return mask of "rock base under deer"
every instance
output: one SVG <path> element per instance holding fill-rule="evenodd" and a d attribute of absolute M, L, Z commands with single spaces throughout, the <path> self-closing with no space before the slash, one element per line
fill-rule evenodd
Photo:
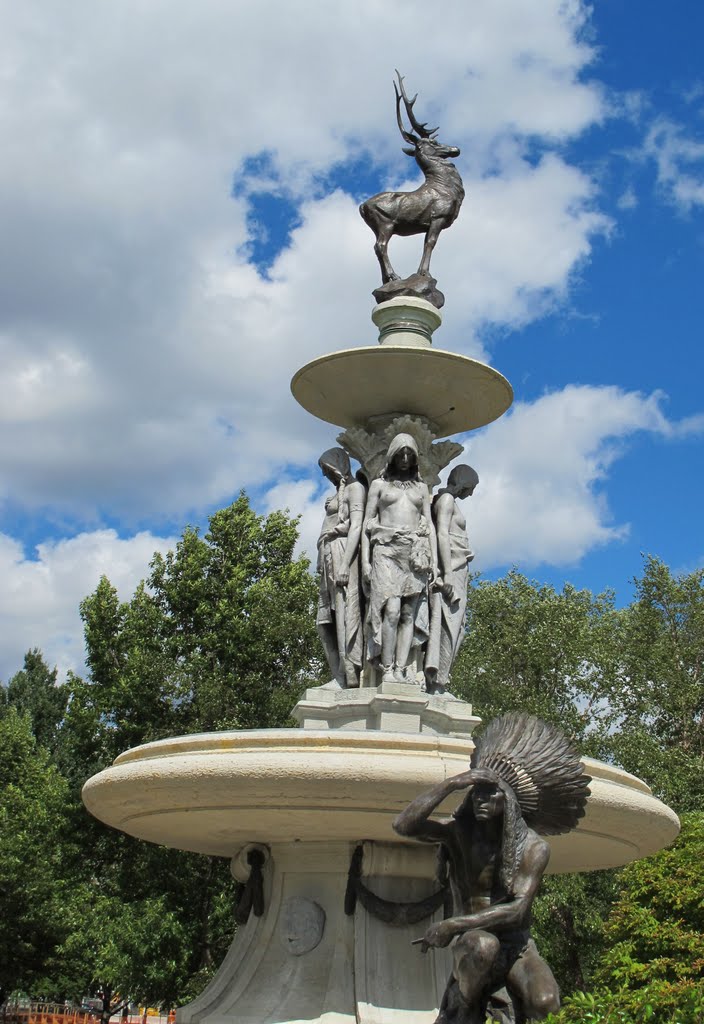
<path fill-rule="evenodd" d="M 443 307 L 445 300 L 444 294 L 436 288 L 437 280 L 432 277 L 416 273 L 404 279 L 393 280 L 386 283 L 372 292 L 378 304 L 396 297 L 414 297 L 426 300 L 439 309 Z"/>

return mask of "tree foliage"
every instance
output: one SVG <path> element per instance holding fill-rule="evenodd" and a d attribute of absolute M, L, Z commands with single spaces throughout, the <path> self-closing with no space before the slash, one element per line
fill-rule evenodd
<path fill-rule="evenodd" d="M 682 819 L 682 834 L 673 846 L 653 856 L 629 865 L 620 873 L 619 884 L 620 891 L 606 923 L 606 942 L 594 974 L 595 988 L 593 995 L 569 1000 L 557 1020 L 567 1022 L 584 1020 L 637 1022 L 650 1019 L 655 1024 L 700 1024 L 704 1017 L 704 856 L 704 812 L 688 814 Z"/>
<path fill-rule="evenodd" d="M 622 667 L 619 683 L 608 692 L 608 699 L 618 719 L 612 746 L 614 758 L 630 771 L 646 779 L 664 800 L 680 811 L 704 808 L 704 569 L 676 576 L 659 558 L 647 557 L 643 575 L 636 583 L 636 599 L 623 613 Z"/>
<path fill-rule="evenodd" d="M 23 667 L 0 693 L 0 907 L 5 927 L 0 939 L 0 986 L 29 988 L 46 996 L 77 996 L 102 991 L 105 1019 L 125 995 L 163 1006 L 191 1000 L 223 958 L 232 934 L 235 886 L 225 862 L 141 843 L 106 828 L 85 813 L 79 798 L 81 784 L 129 747 L 165 736 L 217 729 L 283 726 L 306 683 L 317 682 L 324 665 L 315 630 L 316 587 L 305 559 L 295 558 L 296 524 L 285 515 L 257 516 L 244 496 L 212 517 L 206 534 L 187 528 L 173 553 L 154 557 L 149 576 L 125 602 L 106 578 L 82 604 L 89 672 L 60 686 L 38 650 L 28 652 Z M 507 710 L 522 708 L 565 727 L 585 752 L 617 763 L 641 776 L 677 810 L 704 810 L 704 572 L 676 575 L 655 558 L 647 559 L 631 605 L 617 610 L 611 594 L 594 595 L 567 585 L 560 591 L 531 582 L 515 570 L 498 581 L 474 580 L 468 599 L 469 631 L 453 674 L 453 691 L 471 703 L 485 721 Z M 693 1022 L 701 1016 L 701 892 L 696 886 L 696 866 L 702 862 L 702 820 L 693 815 L 678 847 L 624 871 L 547 878 L 534 908 L 536 938 L 568 996 L 560 1020 Z"/>
<path fill-rule="evenodd" d="M 604 690 L 619 674 L 620 614 L 614 609 L 613 594 L 594 595 L 566 584 L 560 593 L 550 586 L 535 584 L 514 570 L 498 581 L 480 581 L 470 587 L 468 599 L 468 632 L 453 673 L 453 693 L 471 702 L 478 713 L 486 720 L 506 711 L 520 708 L 559 725 L 597 756 L 603 752 L 602 734 L 608 729 L 609 710 L 603 701 Z"/>
<path fill-rule="evenodd" d="M 107 830 L 98 839 L 99 850 L 91 857 L 92 877 L 83 876 L 73 898 L 71 928 L 59 951 L 66 976 L 74 979 L 72 991 L 103 993 L 103 1017 L 106 1021 L 123 1007 L 128 997 L 148 1005 L 173 1006 L 194 996 L 223 959 L 232 937 L 235 886 L 226 861 L 153 846 Z"/>
<path fill-rule="evenodd" d="M 131 601 L 122 603 L 106 578 L 82 605 L 90 679 L 72 682 L 72 702 L 78 702 L 77 713 L 94 717 L 94 726 L 102 729 L 102 748 L 110 757 L 135 744 L 169 735 L 230 728 L 270 727 L 284 724 L 306 681 L 322 664 L 314 621 L 316 590 L 306 558 L 293 558 L 297 534 L 296 521 L 277 511 L 265 518 L 255 514 L 244 494 L 232 505 L 212 515 L 206 536 L 187 528 L 173 553 L 154 555 L 148 580 L 139 586 Z"/>
<path fill-rule="evenodd" d="M 51 670 L 38 649 L 32 649 L 25 655 L 23 668 L 11 678 L 3 695 L 5 704 L 29 715 L 33 734 L 39 744 L 53 750 L 56 746 L 60 725 L 65 714 L 68 698 L 67 686 L 57 684 L 57 669 Z"/>
<path fill-rule="evenodd" d="M 45 749 L 38 745 L 32 732 L 30 717 L 11 705 L 0 718 L 0 921 L 0 994 L 22 986 L 42 990 L 58 967 L 57 951 L 67 932 L 64 909 L 70 895 L 72 844 L 66 811 L 69 798 L 68 787 Z"/>
<path fill-rule="evenodd" d="M 533 909 L 534 919 L 533 933 L 541 953 L 550 965 L 563 993 L 569 993 L 591 987 L 598 959 L 606 944 L 605 921 L 616 894 L 618 873 L 614 871 L 595 871 L 586 873 L 549 876 L 544 878 Z"/>

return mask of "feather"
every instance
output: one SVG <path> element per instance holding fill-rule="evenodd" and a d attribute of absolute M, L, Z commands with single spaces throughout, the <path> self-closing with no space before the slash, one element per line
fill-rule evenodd
<path fill-rule="evenodd" d="M 477 741 L 471 762 L 472 767 L 492 769 L 514 792 L 526 824 L 542 835 L 559 834 L 572 830 L 585 812 L 591 778 L 585 773 L 578 753 L 562 731 L 540 719 L 522 712 L 512 712 L 491 721 L 483 734 Z"/>

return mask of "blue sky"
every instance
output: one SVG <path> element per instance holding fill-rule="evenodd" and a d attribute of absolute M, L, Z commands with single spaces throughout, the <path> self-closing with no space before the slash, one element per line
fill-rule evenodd
<path fill-rule="evenodd" d="M 216 0 L 107 4 L 79 0 L 59 10 L 34 0 L 1 2 L 0 117 L 4 151 L 0 169 L 0 340 L 4 389 L 0 438 L 0 680 L 19 668 L 24 650 L 38 645 L 61 670 L 82 667 L 79 602 L 106 572 L 126 599 L 146 572 L 150 556 L 246 488 L 260 511 L 286 506 L 302 516 L 302 546 L 310 551 L 319 527 L 325 488 L 316 471 L 317 454 L 334 443 L 336 431 L 297 408 L 287 385 L 297 367 L 328 350 L 374 343 L 371 290 L 379 284 L 371 233 L 356 213 L 359 200 L 385 187 L 415 187 L 417 173 L 396 131 L 391 80 L 398 66 L 443 140 L 458 146 L 467 195 L 459 220 L 440 240 L 432 264 L 447 301 L 436 345 L 490 361 L 513 383 L 516 405 L 500 422 L 461 440 L 481 482 L 466 510 L 479 569 L 493 577 L 514 564 L 536 580 L 613 590 L 624 603 L 645 551 L 658 554 L 679 571 L 704 563 L 702 530 L 704 174 L 704 9 L 702 5 L 544 0 L 448 0 L 427 32 L 428 6 L 418 0 L 362 0 L 353 7 L 315 0 L 300 8 L 279 0 L 246 5 Z M 418 240 L 392 241 L 392 259 L 405 271 L 418 261 Z"/>

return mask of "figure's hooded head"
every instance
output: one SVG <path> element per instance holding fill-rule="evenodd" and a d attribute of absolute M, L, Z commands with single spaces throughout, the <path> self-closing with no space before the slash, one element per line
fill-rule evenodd
<path fill-rule="evenodd" d="M 472 494 L 478 483 L 479 479 L 477 472 L 471 467 L 465 464 L 461 464 L 454 467 L 450 473 L 448 479 L 448 488 L 460 497 L 468 496 Z"/>
<path fill-rule="evenodd" d="M 393 462 L 403 449 L 408 449 L 412 452 L 414 465 L 413 471 L 411 475 L 413 479 L 420 479 L 418 465 L 419 455 L 419 451 L 417 443 L 413 436 L 407 433 L 399 433 L 392 440 L 387 451 L 385 467 L 382 476 L 385 480 L 393 478 L 394 472 Z"/>
<path fill-rule="evenodd" d="M 344 481 L 350 477 L 351 473 L 351 468 L 349 456 L 342 448 L 335 447 L 325 451 L 318 460 L 318 464 L 322 471 L 328 475 L 325 471 L 330 471 Z"/>

